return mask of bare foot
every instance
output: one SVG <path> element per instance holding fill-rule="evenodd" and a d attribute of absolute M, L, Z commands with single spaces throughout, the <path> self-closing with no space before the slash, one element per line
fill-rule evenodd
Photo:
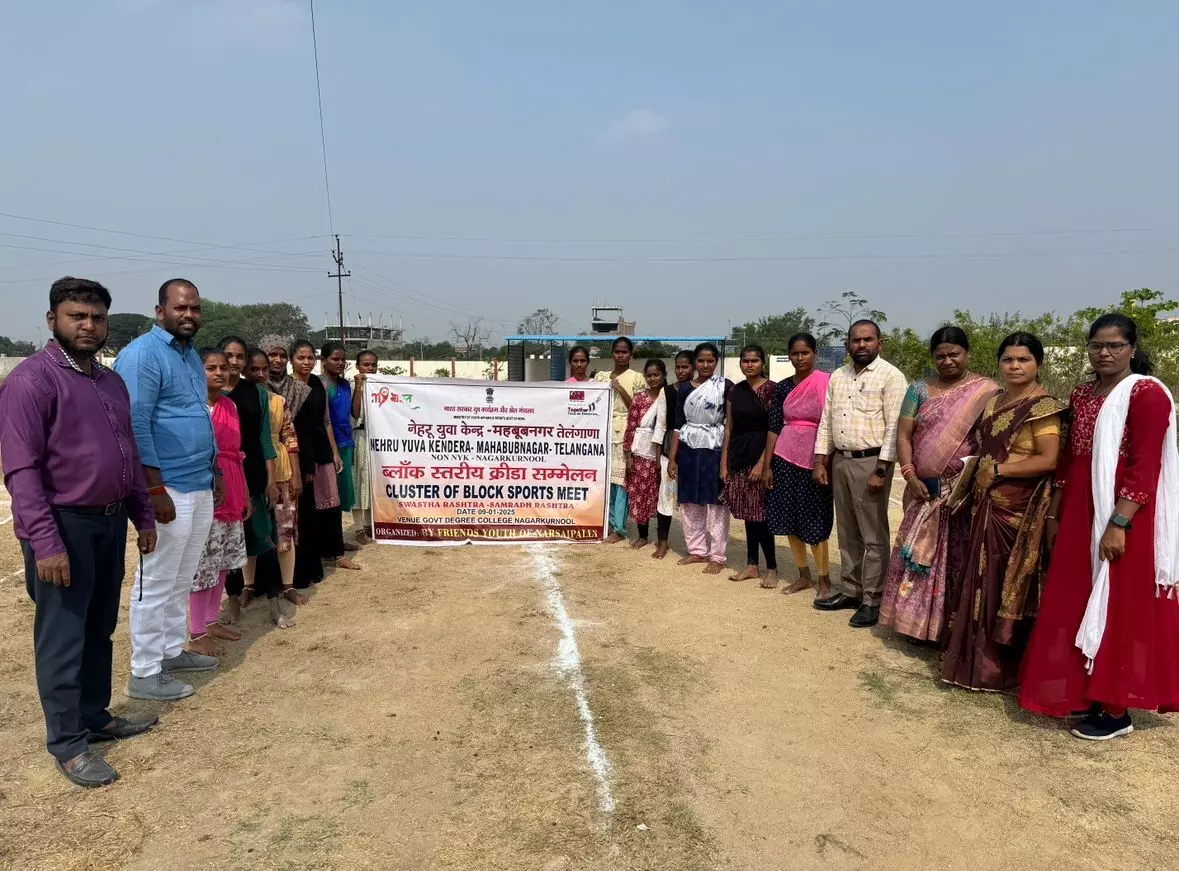
<path fill-rule="evenodd" d="M 620 542 L 624 540 L 623 536 L 622 536 L 616 532 L 611 532 L 609 536 L 605 540 L 605 544 L 615 544 Z"/>
<path fill-rule="evenodd" d="M 245 587 L 239 597 L 240 605 L 242 609 L 248 607 L 255 598 L 255 591 L 249 587 Z"/>
<path fill-rule="evenodd" d="M 345 541 L 343 545 L 343 549 L 348 552 L 354 552 L 360 550 L 360 544 L 353 542 L 349 541 Z"/>
<path fill-rule="evenodd" d="M 224 611 L 221 621 L 223 625 L 232 625 L 238 622 L 241 616 L 241 604 L 239 598 L 235 596 L 229 596 L 226 601 L 226 605 Z"/>
<path fill-rule="evenodd" d="M 358 545 L 362 546 L 372 542 L 371 538 L 365 530 L 360 530 L 355 533 L 355 540 Z"/>
<path fill-rule="evenodd" d="M 810 589 L 813 585 L 813 580 L 809 577 L 801 577 L 782 589 L 783 594 L 790 595 Z"/>
<path fill-rule="evenodd" d="M 229 641 L 237 641 L 241 640 L 241 634 L 235 631 L 226 628 L 219 623 L 214 623 L 207 626 L 206 630 L 206 634 L 216 639 L 221 639 Z"/>
<path fill-rule="evenodd" d="M 823 599 L 830 597 L 831 593 L 831 580 L 829 576 L 821 576 L 819 580 L 816 592 L 816 598 Z"/>
<path fill-rule="evenodd" d="M 725 567 L 723 563 L 709 562 L 702 572 L 705 574 L 720 574 Z"/>
<path fill-rule="evenodd" d="M 279 597 L 270 600 L 271 617 L 278 629 L 287 629 L 295 626 L 295 617 L 297 609 L 293 603 L 284 597 Z"/>
<path fill-rule="evenodd" d="M 213 639 L 206 635 L 191 639 L 187 648 L 190 652 L 203 655 L 218 657 L 222 655 L 224 651 Z"/>
<path fill-rule="evenodd" d="M 631 544 L 631 548 L 636 550 L 640 550 L 648 545 L 649 543 L 648 539 L 644 538 L 640 538 Z"/>
<path fill-rule="evenodd" d="M 669 544 L 665 541 L 659 542 L 655 551 L 652 555 L 652 559 L 664 559 L 667 555 L 669 551 Z"/>
<path fill-rule="evenodd" d="M 756 580 L 759 576 L 759 571 L 757 566 L 748 566 L 741 572 L 728 577 L 730 581 L 738 582 L 746 580 Z"/>
<path fill-rule="evenodd" d="M 707 558 L 702 556 L 690 555 L 680 559 L 677 564 L 681 566 L 704 563 L 707 562 Z"/>
<path fill-rule="evenodd" d="M 361 567 L 357 563 L 346 557 L 340 557 L 335 562 L 335 567 L 339 569 L 352 570 L 359 571 Z"/>
<path fill-rule="evenodd" d="M 293 587 L 284 589 L 283 596 L 287 601 L 295 605 L 307 605 L 311 599 Z"/>
<path fill-rule="evenodd" d="M 766 576 L 761 582 L 759 586 L 764 589 L 775 589 L 778 585 L 778 575 L 776 569 L 769 569 Z"/>

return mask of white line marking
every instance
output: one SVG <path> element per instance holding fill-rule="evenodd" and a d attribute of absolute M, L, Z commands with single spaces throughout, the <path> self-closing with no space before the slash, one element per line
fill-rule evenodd
<path fill-rule="evenodd" d="M 23 578 L 25 574 L 24 569 L 22 569 L 1 579 L 0 578 L 0 583 L 6 583 L 4 582 L 15 580 L 19 578 Z"/>
<path fill-rule="evenodd" d="M 587 761 L 598 782 L 599 807 L 603 813 L 611 814 L 616 807 L 610 786 L 612 766 L 597 738 L 593 715 L 589 705 L 573 621 L 570 618 L 556 574 L 555 564 L 542 545 L 529 545 L 525 548 L 532 554 L 538 577 L 544 585 L 548 608 L 561 635 L 554 665 L 566 679 L 573 692 L 585 733 L 585 750 Z"/>
<path fill-rule="evenodd" d="M 12 516 L 0 520 L 0 527 L 4 526 L 12 522 Z"/>

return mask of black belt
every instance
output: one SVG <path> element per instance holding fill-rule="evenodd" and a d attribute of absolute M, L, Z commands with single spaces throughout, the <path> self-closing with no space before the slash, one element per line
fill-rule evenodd
<path fill-rule="evenodd" d="M 882 451 L 881 447 L 852 451 L 838 450 L 835 453 L 845 458 L 856 459 L 861 459 L 871 457 L 876 457 L 880 455 Z"/>
<path fill-rule="evenodd" d="M 80 506 L 76 505 L 64 506 L 53 506 L 58 510 L 84 514 L 110 516 L 115 515 L 124 508 L 124 502 L 118 501 L 102 506 Z"/>

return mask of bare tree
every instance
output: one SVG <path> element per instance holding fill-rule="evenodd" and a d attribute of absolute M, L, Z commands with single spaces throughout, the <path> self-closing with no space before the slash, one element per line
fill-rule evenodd
<path fill-rule="evenodd" d="M 476 354 L 482 350 L 490 335 L 490 330 L 484 327 L 484 322 L 482 318 L 470 318 L 466 324 L 461 326 L 451 321 L 450 332 L 453 337 L 456 348 L 461 351 L 466 359 L 470 359 Z"/>
<path fill-rule="evenodd" d="M 556 326 L 560 318 L 549 308 L 540 308 L 526 317 L 519 323 L 518 333 L 528 335 L 556 335 Z"/>
<path fill-rule="evenodd" d="M 888 321 L 884 312 L 870 308 L 869 301 L 853 291 L 849 290 L 842 293 L 839 299 L 827 300 L 819 311 L 821 321 L 815 325 L 820 332 L 819 339 L 823 345 L 842 345 L 853 323 L 861 319 L 871 319 L 882 325 Z"/>

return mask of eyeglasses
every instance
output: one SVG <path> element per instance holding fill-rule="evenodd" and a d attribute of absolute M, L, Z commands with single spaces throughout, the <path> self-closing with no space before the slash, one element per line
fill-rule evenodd
<path fill-rule="evenodd" d="M 1117 354 L 1131 346 L 1130 342 L 1089 342 L 1086 347 L 1089 354 L 1094 355 L 1100 354 L 1102 350 L 1107 350 L 1112 354 Z"/>

